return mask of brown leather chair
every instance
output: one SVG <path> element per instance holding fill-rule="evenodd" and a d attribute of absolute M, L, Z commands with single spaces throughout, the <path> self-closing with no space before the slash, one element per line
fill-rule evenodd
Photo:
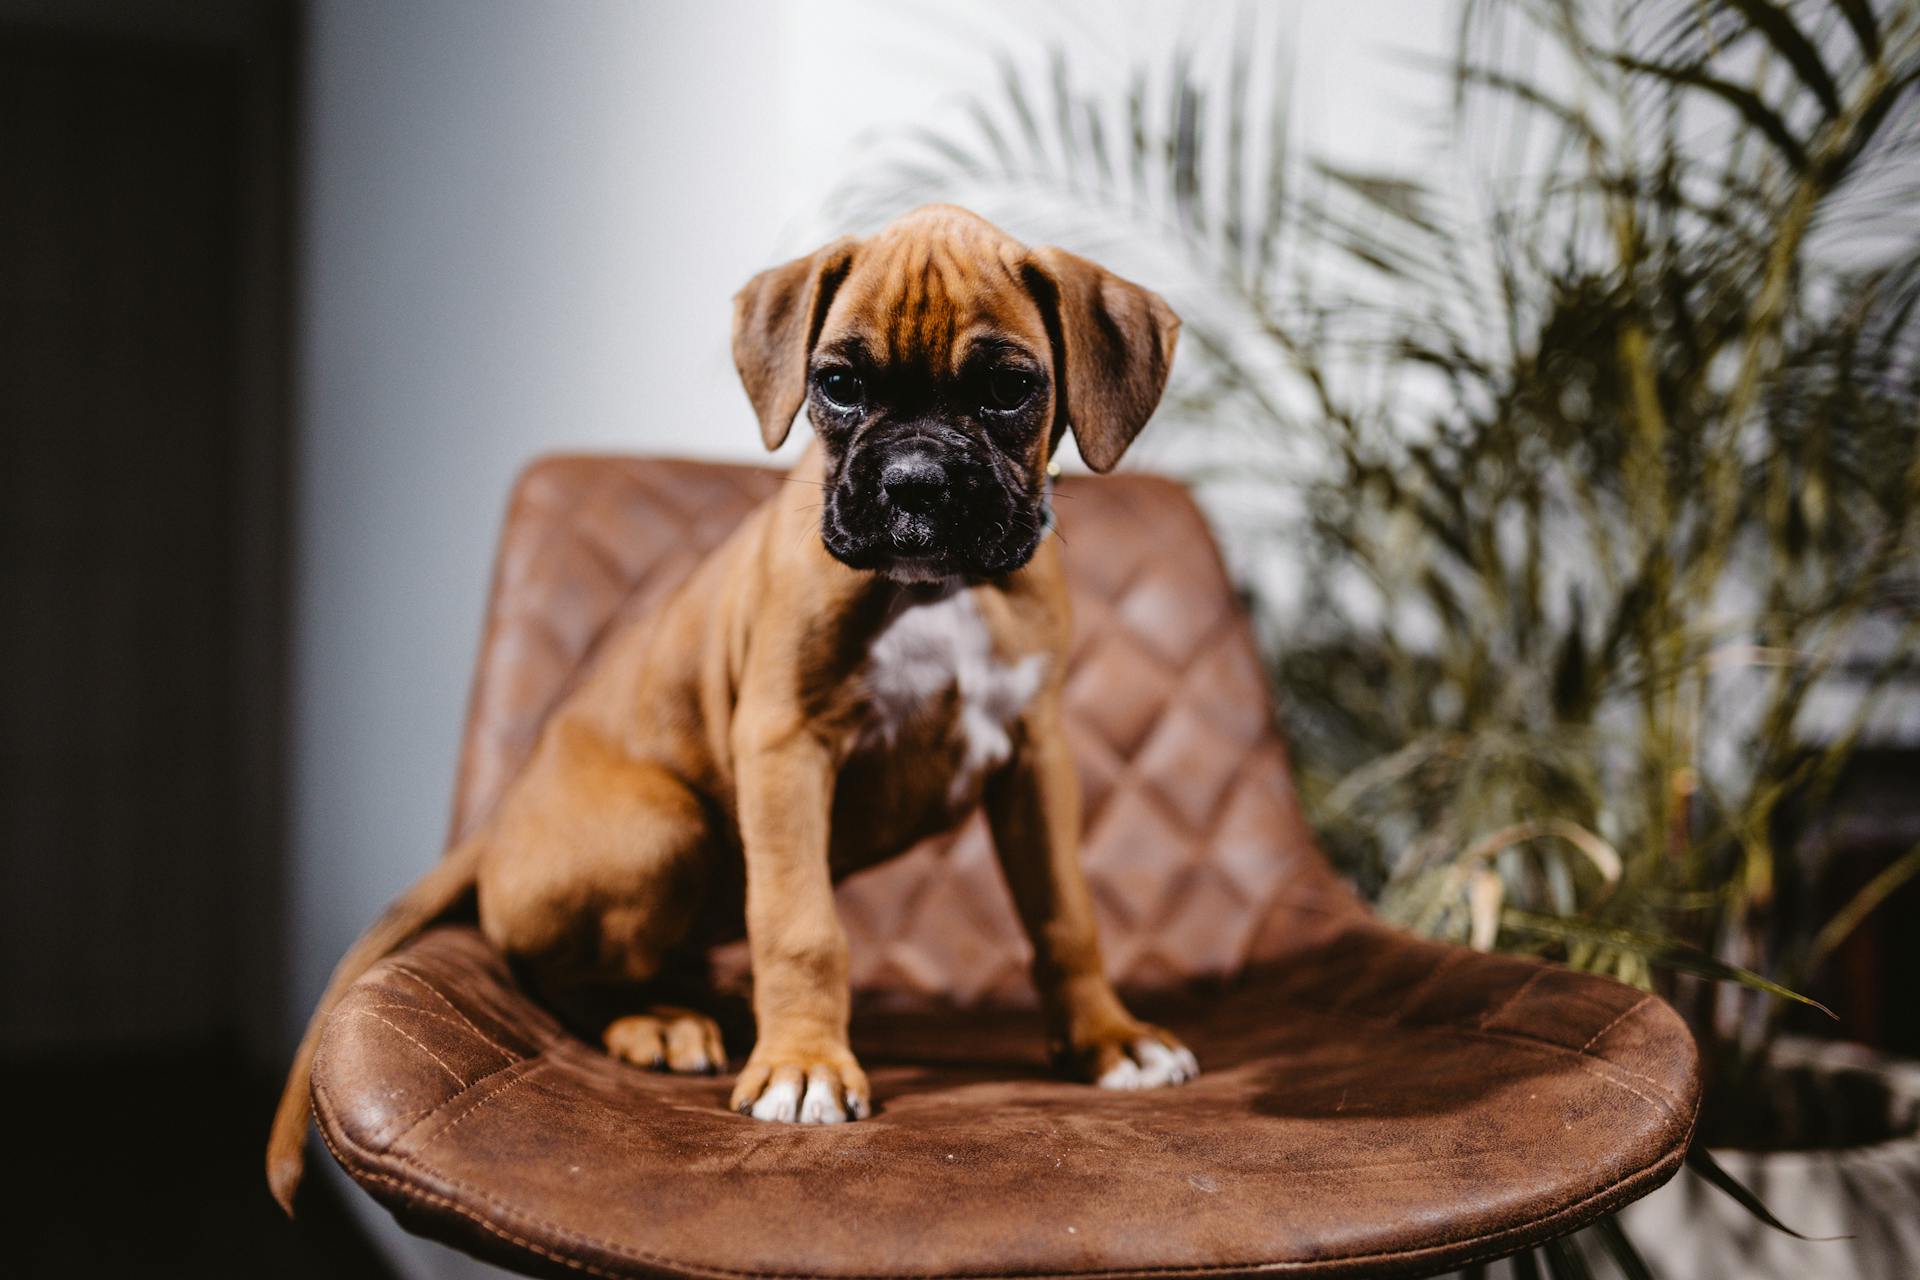
<path fill-rule="evenodd" d="M 1669 1178 L 1687 1150 L 1700 1094 L 1695 1046 L 1680 1019 L 1658 999 L 1600 977 L 1419 940 L 1379 924 L 1328 866 L 1301 816 L 1250 635 L 1202 519 L 1181 489 L 1160 478 L 1064 479 L 1057 504 L 1078 633 L 1066 698 L 1087 800 L 1086 854 L 1112 973 L 1143 1014 L 1171 1025 L 1196 1049 L 1206 1074 L 1185 1088 L 1109 1093 L 1050 1077 L 1024 971 L 1027 953 L 979 820 L 841 886 L 838 905 L 852 944 L 857 1048 L 872 1077 L 878 1114 L 863 1123 L 823 1128 L 762 1124 L 727 1110 L 728 1079 L 670 1077 L 615 1063 L 530 1002 L 471 926 L 439 926 L 365 976 L 329 1020 L 314 1069 L 313 1099 L 323 1138 L 345 1169 L 411 1229 L 531 1274 L 862 1277 L 1424 1274 L 1517 1251 L 1618 1208 Z M 520 481 L 506 525 L 471 709 L 453 821 L 456 834 L 481 815 L 524 758 L 544 718 L 615 620 L 650 610 L 779 478 L 762 469 L 627 458 L 562 457 L 535 464 Z M 722 986 L 742 980 L 738 950 L 714 957 Z"/>

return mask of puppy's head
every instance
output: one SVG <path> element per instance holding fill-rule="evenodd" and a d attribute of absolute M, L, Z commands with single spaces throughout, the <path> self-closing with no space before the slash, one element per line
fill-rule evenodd
<path fill-rule="evenodd" d="M 907 580 L 999 577 L 1027 563 L 1045 533 L 1045 468 L 1062 432 L 1071 428 L 1087 464 L 1101 473 L 1114 466 L 1161 398 L 1180 322 L 1159 296 L 1058 248 L 1026 248 L 976 216 L 951 206 L 931 206 L 911 212 L 864 242 L 846 239 L 756 276 L 735 298 L 733 355 L 770 449 L 780 446 L 803 403 L 825 452 L 826 483 L 820 528 L 829 552 L 849 566 Z"/>

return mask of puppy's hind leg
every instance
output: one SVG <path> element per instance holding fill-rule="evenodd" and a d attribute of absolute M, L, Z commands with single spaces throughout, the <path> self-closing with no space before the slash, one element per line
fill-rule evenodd
<path fill-rule="evenodd" d="M 719 1026 L 712 1018 L 693 1010 L 669 1005 L 656 1005 L 643 1013 L 617 1018 L 607 1024 L 602 1033 L 602 1042 L 610 1055 L 646 1068 L 681 1073 L 712 1074 L 725 1069 L 727 1059 Z"/>
<path fill-rule="evenodd" d="M 597 734 L 563 732 L 544 741 L 524 785 L 501 814 L 493 846 L 500 851 L 483 869 L 479 888 L 481 926 L 543 1002 L 584 1037 L 600 1040 L 610 1055 L 645 1067 L 704 1073 L 723 1069 L 727 1061 L 718 1025 L 708 1016 L 680 1005 L 657 1003 L 692 986 L 680 962 L 706 890 L 712 831 L 702 801 L 667 770 L 616 754 Z"/>

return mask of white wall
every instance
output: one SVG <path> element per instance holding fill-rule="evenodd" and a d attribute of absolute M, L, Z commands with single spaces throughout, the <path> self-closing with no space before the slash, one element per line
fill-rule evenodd
<path fill-rule="evenodd" d="M 755 270 L 825 238 L 819 201 L 870 129 L 950 112 L 956 89 L 990 83 L 992 45 L 1063 37 L 1123 62 L 1229 15 L 1225 5 L 1130 3 L 1093 20 L 1072 6 L 825 0 L 807 5 L 734 0 L 679 4 L 616 0 L 312 0 L 307 38 L 300 306 L 292 968 L 302 1009 L 351 938 L 439 852 L 494 536 L 512 474 L 529 456 L 560 447 L 753 457 L 758 440 L 726 351 L 730 294 Z M 1297 117 L 1308 136 L 1361 159 L 1411 159 L 1423 143 L 1406 110 L 1416 74 L 1389 56 L 1390 48 L 1443 49 L 1448 7 L 1433 0 L 1380 0 L 1364 6 L 1310 0 L 1302 7 Z M 461 1274 L 471 1264 L 393 1233 L 395 1255 L 410 1274 Z"/>

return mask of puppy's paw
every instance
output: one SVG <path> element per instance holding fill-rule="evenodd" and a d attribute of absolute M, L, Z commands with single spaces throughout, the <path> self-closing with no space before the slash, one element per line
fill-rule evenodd
<path fill-rule="evenodd" d="M 1079 1049 L 1076 1054 L 1085 1078 L 1102 1088 L 1120 1090 L 1151 1089 L 1183 1084 L 1201 1073 L 1195 1056 L 1176 1037 L 1159 1028 L 1138 1024 L 1125 1030 L 1111 1033 Z"/>
<path fill-rule="evenodd" d="M 660 1005 L 645 1013 L 620 1018 L 607 1025 L 602 1034 L 603 1044 L 610 1055 L 648 1069 L 694 1074 L 712 1074 L 724 1069 L 727 1061 L 719 1027 L 710 1017 L 691 1010 Z"/>
<path fill-rule="evenodd" d="M 833 1124 L 865 1118 L 871 1114 L 869 1081 L 850 1052 L 843 1048 L 781 1049 L 757 1045 L 732 1092 L 731 1107 L 758 1120 L 806 1124 Z"/>

